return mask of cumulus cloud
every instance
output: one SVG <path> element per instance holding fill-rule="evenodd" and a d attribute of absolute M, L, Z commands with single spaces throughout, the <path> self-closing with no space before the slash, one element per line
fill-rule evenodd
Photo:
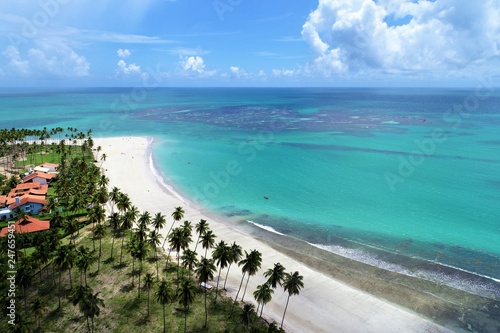
<path fill-rule="evenodd" d="M 309 16 L 302 28 L 302 35 L 317 55 L 308 68 L 327 76 L 335 73 L 358 72 L 369 70 L 409 72 L 436 71 L 463 71 L 500 57 L 500 2 L 491 0 L 477 2 L 446 0 L 425 1 L 397 0 L 319 0 L 319 5 Z"/>
<path fill-rule="evenodd" d="M 247 77 L 249 76 L 247 72 L 241 68 L 235 66 L 231 66 L 230 69 L 231 77 L 236 78 L 240 78 Z"/>
<path fill-rule="evenodd" d="M 141 75 L 142 72 L 140 66 L 139 66 L 134 63 L 128 64 L 122 59 L 120 59 L 117 64 L 118 68 L 117 67 L 116 72 L 117 76 L 121 77 L 126 76 L 126 77 L 133 76 Z"/>
<path fill-rule="evenodd" d="M 117 53 L 120 58 L 124 59 L 128 58 L 131 54 L 131 52 L 127 49 L 121 49 L 121 48 L 117 50 Z"/>
<path fill-rule="evenodd" d="M 273 76 L 278 77 L 291 77 L 299 75 L 302 71 L 299 69 L 273 69 L 272 72 Z"/>
<path fill-rule="evenodd" d="M 5 71 L 15 75 L 19 75 L 23 77 L 48 77 L 52 78 L 67 77 L 84 77 L 89 75 L 90 64 L 84 57 L 79 55 L 70 47 L 62 43 L 48 42 L 38 42 L 36 47 L 29 49 L 24 57 L 18 49 L 10 44 L 2 54 L 8 59 L 8 64 Z"/>
<path fill-rule="evenodd" d="M 191 56 L 187 57 L 183 57 L 181 61 L 181 65 L 184 70 L 187 71 L 191 71 L 199 73 L 203 73 L 205 66 L 203 58 L 199 56 Z"/>

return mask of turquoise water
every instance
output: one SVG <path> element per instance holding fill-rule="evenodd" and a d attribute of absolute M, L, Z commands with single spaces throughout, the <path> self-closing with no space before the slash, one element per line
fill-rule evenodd
<path fill-rule="evenodd" d="M 303 240 L 334 252 L 374 264 L 421 276 L 431 263 L 449 275 L 463 274 L 451 267 L 500 280 L 500 93 L 492 89 L 474 90 L 414 89 L 163 89 L 152 91 L 112 88 L 58 91 L 30 91 L 8 90 L 0 91 L 0 127 L 65 127 L 92 128 L 94 136 L 131 135 L 156 136 L 154 155 L 156 163 L 176 188 L 202 205 L 224 215 L 271 228 L 280 233 Z M 492 279 L 492 291 L 498 293 L 498 286 Z M 418 259 L 409 267 L 408 257 Z M 463 275 L 459 278 L 477 278 Z"/>

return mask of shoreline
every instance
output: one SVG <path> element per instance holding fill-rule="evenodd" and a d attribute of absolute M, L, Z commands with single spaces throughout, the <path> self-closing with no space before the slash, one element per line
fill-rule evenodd
<path fill-rule="evenodd" d="M 102 166 L 110 180 L 110 187 L 116 186 L 129 195 L 132 202 L 141 212 L 146 210 L 153 214 L 160 211 L 167 216 L 168 225 L 162 231 L 163 238 L 171 223 L 170 215 L 175 206 L 183 206 L 186 212 L 185 218 L 195 224 L 202 218 L 207 219 L 211 228 L 217 236 L 217 242 L 222 239 L 229 243 L 235 241 L 248 251 L 255 248 L 263 253 L 262 267 L 257 274 L 250 279 L 245 301 L 255 303 L 251 294 L 257 285 L 265 282 L 262 273 L 276 262 L 280 262 L 290 271 L 299 271 L 304 277 L 305 286 L 300 295 L 291 297 L 285 320 L 284 328 L 289 332 L 325 332 L 338 331 L 361 332 L 427 332 L 431 330 L 435 332 L 451 332 L 449 329 L 434 323 L 417 314 L 382 299 L 389 299 L 382 294 L 377 297 L 332 277 L 317 269 L 318 263 L 312 263 L 319 255 L 310 250 L 309 256 L 286 248 L 281 239 L 271 243 L 267 239 L 281 236 L 264 237 L 254 230 L 247 233 L 222 222 L 223 217 L 213 216 L 178 193 L 166 183 L 164 177 L 158 172 L 151 157 L 153 140 L 151 137 L 111 137 L 94 139 L 108 157 Z M 280 323 L 287 296 L 282 290 L 277 289 L 271 302 L 264 307 L 264 315 L 266 320 Z M 229 296 L 234 297 L 241 278 L 241 271 L 235 265 L 230 271 L 227 284 Z"/>

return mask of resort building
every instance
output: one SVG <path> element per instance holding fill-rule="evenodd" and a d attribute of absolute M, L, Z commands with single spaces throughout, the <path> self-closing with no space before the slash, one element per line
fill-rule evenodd
<path fill-rule="evenodd" d="M 42 231 L 50 229 L 50 221 L 42 221 L 30 216 L 26 216 L 28 217 L 21 219 L 14 223 L 15 233 L 29 233 Z M 5 236 L 8 232 L 9 228 L 4 226 L 0 232 L 0 237 Z"/>
<path fill-rule="evenodd" d="M 34 172 L 23 178 L 22 182 L 24 183 L 28 183 L 30 182 L 35 183 L 39 183 L 43 185 L 48 184 L 51 182 L 55 175 L 51 173 L 35 172 Z"/>
<path fill-rule="evenodd" d="M 38 215 L 43 206 L 47 204 L 45 197 L 36 196 L 30 195 L 25 195 L 21 197 L 16 197 L 14 203 L 7 207 L 12 211 L 18 208 L 31 215 Z"/>

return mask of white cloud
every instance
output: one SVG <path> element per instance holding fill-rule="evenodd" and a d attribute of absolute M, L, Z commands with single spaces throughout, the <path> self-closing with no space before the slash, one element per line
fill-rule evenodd
<path fill-rule="evenodd" d="M 119 57 L 123 59 L 128 58 L 131 54 L 131 52 L 127 49 L 121 49 L 121 48 L 117 50 L 117 53 Z"/>
<path fill-rule="evenodd" d="M 204 55 L 209 53 L 208 51 L 204 50 L 200 47 L 195 48 L 177 47 L 178 48 L 174 48 L 167 50 L 168 53 L 181 56 L 189 56 Z"/>
<path fill-rule="evenodd" d="M 17 48 L 11 45 L 7 47 L 3 54 L 7 58 L 8 62 L 7 66 L 4 70 L 13 75 L 19 75 L 23 77 L 38 77 L 51 78 L 74 77 L 84 77 L 89 75 L 90 65 L 84 56 L 80 56 L 71 48 L 63 43 L 57 43 L 53 41 L 47 41 L 43 42 L 37 42 L 37 47 L 31 48 L 27 51 L 27 54 L 23 57 Z"/>
<path fill-rule="evenodd" d="M 243 69 L 235 66 L 231 66 L 230 69 L 231 77 L 236 78 L 244 78 L 249 76 L 249 74 Z"/>
<path fill-rule="evenodd" d="M 500 55 L 500 2 L 491 0 L 477 2 L 446 0 L 424 1 L 378 0 L 319 0 L 319 5 L 309 16 L 302 28 L 302 35 L 317 55 L 308 66 L 309 69 L 327 76 L 337 73 L 356 72 L 375 70 L 386 72 L 461 72 L 465 73 L 480 64 L 487 63 Z"/>
<path fill-rule="evenodd" d="M 296 76 L 302 73 L 301 69 L 300 68 L 298 69 L 273 69 L 272 72 L 273 76 L 278 77 L 291 77 Z"/>
<path fill-rule="evenodd" d="M 182 58 L 180 63 L 182 67 L 185 71 L 190 71 L 199 73 L 203 73 L 205 68 L 205 66 L 203 58 L 199 56 L 190 56 L 188 57 L 184 57 Z"/>

